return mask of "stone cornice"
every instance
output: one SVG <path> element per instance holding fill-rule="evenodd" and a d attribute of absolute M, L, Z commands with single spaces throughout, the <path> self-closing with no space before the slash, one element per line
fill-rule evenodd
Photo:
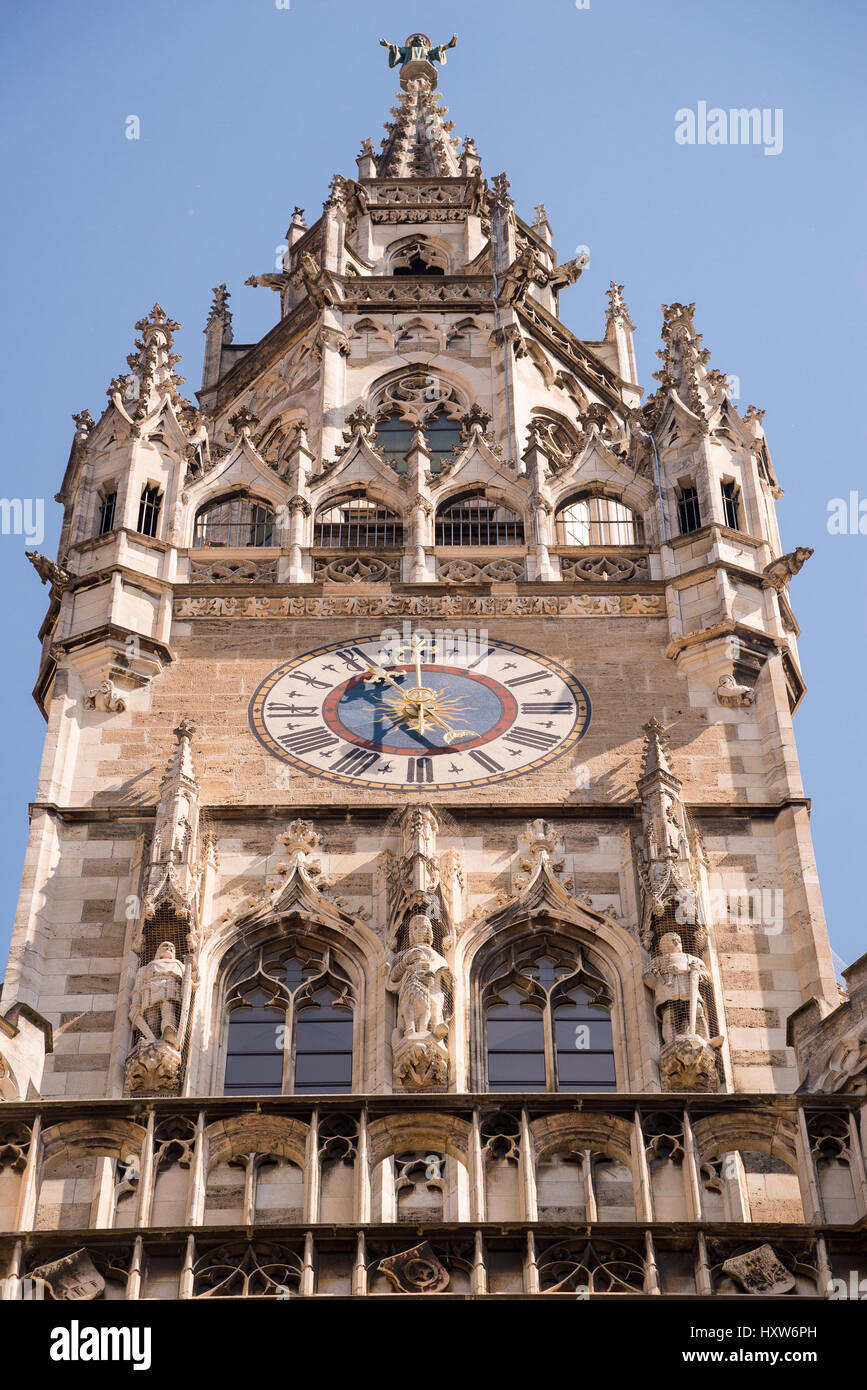
<path fill-rule="evenodd" d="M 521 821 L 542 817 L 550 821 L 640 821 L 641 804 L 638 800 L 620 803 L 570 803 L 517 801 L 511 795 L 507 802 L 491 801 L 452 804 L 446 792 L 440 802 L 432 792 L 428 797 L 433 806 L 448 806 L 449 813 L 458 821 L 463 817 L 474 820 L 489 815 L 499 821 L 504 818 Z M 302 802 L 296 800 L 286 803 L 202 804 L 202 814 L 210 821 L 257 823 L 264 821 L 283 822 L 296 817 L 320 821 L 345 821 L 348 802 Z M 68 823 L 108 823 L 117 821 L 147 824 L 155 819 L 156 804 L 133 806 L 123 804 L 99 806 L 62 807 L 53 802 L 36 802 L 29 804 L 29 815 L 42 811 Z M 773 820 L 790 809 L 811 809 L 811 799 L 798 796 L 771 803 L 722 802 L 716 803 L 683 803 L 692 818 L 703 819 Z M 390 815 L 390 807 L 363 803 L 351 806 L 353 819 L 377 822 Z"/>

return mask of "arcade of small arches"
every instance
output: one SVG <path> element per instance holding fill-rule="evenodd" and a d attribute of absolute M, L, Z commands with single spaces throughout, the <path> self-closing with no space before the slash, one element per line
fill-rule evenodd
<path fill-rule="evenodd" d="M 409 536 L 409 518 L 368 492 L 352 491 L 330 497 L 315 510 L 312 525 L 312 542 L 315 548 L 345 550 L 402 549 Z M 436 547 L 524 546 L 532 528 L 529 521 L 515 507 L 481 487 L 473 487 L 444 498 L 435 511 L 434 534 Z M 579 490 L 567 496 L 557 507 L 554 518 L 555 540 L 557 547 L 621 549 L 641 545 L 641 518 L 623 502 L 602 492 Z M 262 498 L 238 492 L 214 497 L 198 509 L 194 522 L 193 549 L 264 548 L 279 545 L 277 509 Z"/>
<path fill-rule="evenodd" d="M 629 1110 L 591 1100 L 583 1110 L 470 1097 L 465 1104 L 454 1098 L 426 1111 L 388 1102 L 264 1100 L 255 1113 L 216 1102 L 158 1102 L 145 1118 L 114 1102 L 105 1114 L 77 1120 L 29 1113 L 0 1122 L 0 1217 L 5 1230 L 59 1231 L 93 1229 L 370 1223 L 509 1222 L 571 1223 L 710 1222 L 792 1224 L 819 1219 L 829 1226 L 850 1224 L 858 1204 L 859 1158 L 852 1142 L 854 1113 L 844 1107 L 811 1109 L 804 1099 L 789 1098 L 788 1109 L 705 1113 L 693 1101 L 662 1106 L 647 1097 Z"/>

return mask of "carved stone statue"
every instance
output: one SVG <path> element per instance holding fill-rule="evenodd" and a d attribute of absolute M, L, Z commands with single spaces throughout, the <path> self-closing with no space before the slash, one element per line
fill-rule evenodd
<path fill-rule="evenodd" d="M 721 679 L 716 690 L 716 697 L 719 704 L 734 708 L 745 708 L 750 706 L 755 702 L 756 696 L 755 691 L 749 686 L 737 682 L 733 674 L 728 674 Z"/>
<path fill-rule="evenodd" d="M 86 693 L 84 704 L 86 708 L 106 712 L 124 712 L 126 708 L 126 702 L 118 693 L 113 681 L 109 678 L 104 678 L 98 686 Z"/>
<path fill-rule="evenodd" d="M 183 994 L 184 966 L 176 957 L 175 946 L 170 942 L 163 942 L 157 949 L 154 959 L 138 969 L 133 989 L 129 1016 L 133 1025 L 146 1043 L 168 1042 L 172 1047 L 177 1047 L 179 1017 Z"/>
<path fill-rule="evenodd" d="M 182 1041 L 189 1010 L 191 993 L 196 985 L 194 966 L 177 960 L 174 944 L 164 941 L 157 949 L 154 959 L 138 969 L 132 992 L 129 1016 L 138 1039 L 125 1064 L 125 1086 L 127 1093 L 145 1092 L 150 1093 L 171 1092 L 177 1090 L 182 1068 Z"/>
<path fill-rule="evenodd" d="M 448 1030 L 444 1017 L 447 990 L 451 979 L 448 963 L 433 945 L 433 928 L 429 917 L 419 914 L 412 917 L 409 924 L 409 946 L 395 955 L 387 980 L 387 989 L 398 994 L 397 1023 L 393 1036 L 396 1083 L 406 1089 L 428 1089 L 446 1084 L 448 1072 L 448 1054 L 444 1043 Z"/>
<path fill-rule="evenodd" d="M 678 1035 L 698 1036 L 708 1039 L 707 1019 L 699 988 L 701 982 L 710 980 L 710 974 L 701 958 L 684 952 L 680 935 L 671 931 L 660 938 L 658 954 L 653 957 L 650 968 L 644 976 L 646 983 L 654 990 L 656 1015 L 659 1021 L 663 1042 L 669 1043 Z"/>
<path fill-rule="evenodd" d="M 701 958 L 684 951 L 680 934 L 671 931 L 661 937 L 657 952 L 644 976 L 645 982 L 654 992 L 654 1010 L 659 1023 L 663 1046 L 659 1057 L 660 1077 L 664 1089 L 710 1091 L 717 1089 L 719 1077 L 715 1053 L 723 1041 L 722 1035 L 710 1039 L 707 1015 L 699 986 L 710 983 L 710 973 Z"/>

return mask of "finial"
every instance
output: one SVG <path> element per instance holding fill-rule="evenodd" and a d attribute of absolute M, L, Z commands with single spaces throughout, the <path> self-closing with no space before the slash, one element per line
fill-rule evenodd
<path fill-rule="evenodd" d="M 623 284 L 618 284 L 612 280 L 605 293 L 608 300 L 608 305 L 606 313 L 606 327 L 610 327 L 615 321 L 621 321 L 625 327 L 630 329 L 634 328 L 623 294 L 624 288 Z"/>

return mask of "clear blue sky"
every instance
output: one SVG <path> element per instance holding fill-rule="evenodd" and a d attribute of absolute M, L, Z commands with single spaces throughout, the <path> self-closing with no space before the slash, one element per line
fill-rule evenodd
<path fill-rule="evenodd" d="M 134 322 L 157 300 L 183 327 L 178 339 L 190 395 L 199 383 L 203 328 L 213 284 L 229 283 L 238 341 L 254 341 L 274 322 L 276 295 L 242 286 L 248 274 L 270 270 L 295 202 L 316 218 L 334 172 L 352 173 L 362 137 L 380 138 L 397 83 L 377 40 L 401 41 L 416 27 L 439 42 L 460 34 L 439 82 L 459 134 L 474 135 L 488 176 L 506 169 L 520 213 L 546 202 L 561 260 L 589 245 L 591 266 L 562 300 L 563 318 L 580 337 L 600 338 L 607 282 L 622 281 L 636 326 L 641 380 L 652 388 L 662 302 L 693 300 L 713 365 L 740 378 L 740 401 L 766 408 L 765 426 L 785 497 L 779 508 L 785 548 L 809 544 L 817 553 L 792 586 L 808 695 L 795 720 L 832 943 L 847 963 L 867 948 L 861 870 L 864 851 L 865 536 L 827 534 L 827 502 L 854 489 L 866 498 L 863 392 L 865 303 L 864 67 L 867 8 L 860 0 L 731 0 L 723 6 L 688 0 L 594 0 L 582 11 L 568 0 L 420 4 L 301 0 L 279 10 L 273 0 L 151 0 L 145 5 L 44 2 L 5 7 L 6 55 L 2 115 L 5 134 L 4 441 L 2 496 L 46 498 L 45 552 L 54 555 L 61 511 L 53 502 L 71 445 L 71 412 L 87 407 L 98 417 L 110 377 L 124 370 Z M 0 535 L 2 577 L 4 778 L 0 891 L 0 954 L 5 958 L 45 726 L 30 696 L 47 593 L 25 561 L 23 538 Z M 681 146 L 674 139 L 675 111 L 707 106 L 783 108 L 784 150 L 775 158 L 754 147 Z M 130 114 L 141 120 L 138 142 L 123 135 Z"/>

